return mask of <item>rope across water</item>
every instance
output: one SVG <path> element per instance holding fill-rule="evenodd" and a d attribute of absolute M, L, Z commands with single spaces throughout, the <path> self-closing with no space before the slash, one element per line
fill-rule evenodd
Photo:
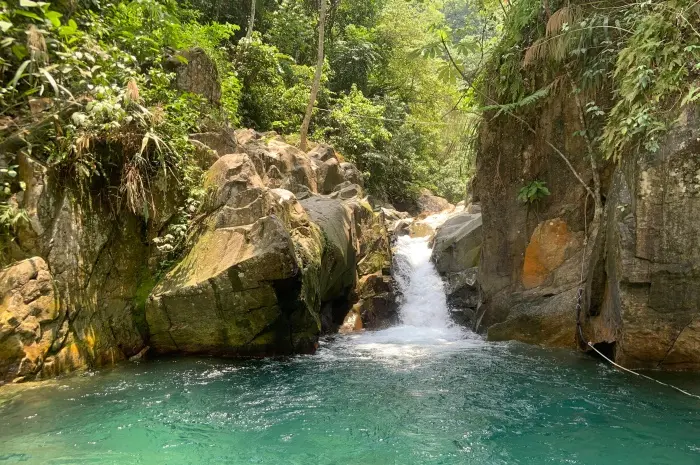
<path fill-rule="evenodd" d="M 594 346 L 594 344 L 586 339 L 583 333 L 581 321 L 582 301 L 584 290 L 583 285 L 584 281 L 585 265 L 587 250 L 588 238 L 587 223 L 584 218 L 585 230 L 585 235 L 581 271 L 580 284 L 577 295 L 576 314 L 576 322 L 577 330 L 580 341 L 589 347 L 610 364 L 615 367 L 630 374 L 650 380 L 664 386 L 669 387 L 685 395 L 700 399 L 700 395 L 693 394 L 678 387 L 661 381 L 646 375 L 631 370 L 613 361 Z M 584 216 L 587 209 L 587 196 L 586 198 L 586 207 L 584 210 Z"/>

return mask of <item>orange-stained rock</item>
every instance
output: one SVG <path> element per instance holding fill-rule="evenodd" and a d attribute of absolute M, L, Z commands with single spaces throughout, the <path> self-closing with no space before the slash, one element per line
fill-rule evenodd
<path fill-rule="evenodd" d="M 529 244 L 526 250 L 522 273 L 522 284 L 527 290 L 542 285 L 547 279 L 552 271 L 559 267 L 565 261 L 567 249 L 573 240 L 572 234 L 564 220 L 558 218 L 540 223 L 533 233 Z"/>
<path fill-rule="evenodd" d="M 339 331 L 341 334 L 345 334 L 360 331 L 363 329 L 362 319 L 360 315 L 359 310 L 361 306 L 361 302 L 359 302 L 346 316 L 342 326 L 340 327 Z"/>

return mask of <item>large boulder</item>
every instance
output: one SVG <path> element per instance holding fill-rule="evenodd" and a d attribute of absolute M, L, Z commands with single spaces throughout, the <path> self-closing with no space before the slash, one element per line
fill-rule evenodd
<path fill-rule="evenodd" d="M 476 312 L 480 302 L 480 292 L 477 278 L 477 274 L 482 242 L 482 219 L 480 214 L 473 214 L 462 212 L 450 215 L 446 220 L 438 215 L 432 221 L 443 224 L 438 227 L 433 240 L 433 249 L 431 258 L 438 272 L 443 278 L 445 282 L 445 291 L 454 319 L 465 326 L 474 327 L 476 323 Z"/>
<path fill-rule="evenodd" d="M 450 210 L 455 207 L 445 199 L 435 195 L 430 191 L 426 189 L 422 189 L 419 196 L 416 201 L 419 215 L 428 215 L 438 213 L 446 210 Z"/>
<path fill-rule="evenodd" d="M 297 194 L 304 192 L 318 192 L 318 187 L 316 175 L 312 161 L 307 155 L 295 147 L 284 142 L 277 137 L 273 137 L 268 140 L 262 135 L 257 133 L 251 135 L 247 133 L 238 133 L 238 140 L 246 142 L 242 145 L 242 150 L 250 157 L 265 185 L 271 188 L 281 188 Z"/>
<path fill-rule="evenodd" d="M 357 259 L 355 222 L 352 209 L 339 200 L 322 197 L 311 197 L 300 202 L 303 207 L 309 215 L 312 221 L 321 227 L 325 243 L 322 260 L 322 266 L 323 272 L 320 283 L 321 299 L 326 302 L 348 294 L 355 284 Z"/>
<path fill-rule="evenodd" d="M 220 158 L 207 173 L 205 186 L 211 193 L 205 208 L 210 212 L 204 222 L 205 228 L 188 254 L 153 290 L 146 307 L 151 347 L 158 353 L 178 352 L 229 355 L 263 355 L 312 351 L 320 329 L 318 287 L 322 242 L 320 231 L 313 225 L 292 193 L 281 189 L 266 189 L 247 154 L 232 154 Z"/>
<path fill-rule="evenodd" d="M 431 260 L 435 263 L 437 271 L 442 274 L 460 272 L 478 265 L 482 241 L 482 219 L 480 214 L 460 213 L 448 219 L 436 232 Z"/>

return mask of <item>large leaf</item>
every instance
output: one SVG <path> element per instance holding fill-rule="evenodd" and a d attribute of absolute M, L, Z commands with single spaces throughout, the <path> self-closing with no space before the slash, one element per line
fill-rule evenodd
<path fill-rule="evenodd" d="M 41 69 L 40 70 L 41 74 L 45 77 L 53 89 L 55 94 L 58 96 L 60 94 L 58 86 L 55 80 L 51 74 L 49 73 L 47 69 L 43 68 Z"/>
<path fill-rule="evenodd" d="M 25 60 L 19 67 L 13 78 L 10 82 L 8 86 L 10 88 L 14 88 L 15 86 L 22 77 L 24 72 L 29 65 L 31 61 L 32 60 Z"/>

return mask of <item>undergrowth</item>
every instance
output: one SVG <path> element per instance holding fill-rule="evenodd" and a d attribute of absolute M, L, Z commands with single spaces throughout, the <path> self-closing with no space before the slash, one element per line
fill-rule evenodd
<path fill-rule="evenodd" d="M 485 70 L 486 79 L 482 81 L 480 98 L 485 109 L 503 113 L 522 114 L 529 108 L 544 102 L 551 93 L 569 89 L 569 80 L 573 80 L 574 92 L 594 98 L 584 103 L 588 120 L 584 132 L 577 133 L 588 138 L 602 157 L 618 161 L 627 154 L 632 154 L 639 150 L 657 151 L 661 137 L 672 126 L 683 109 L 700 98 L 700 4 L 693 0 L 673 0 L 651 1 L 612 0 L 600 2 L 520 0 L 512 3 L 504 23 L 504 34 Z"/>

